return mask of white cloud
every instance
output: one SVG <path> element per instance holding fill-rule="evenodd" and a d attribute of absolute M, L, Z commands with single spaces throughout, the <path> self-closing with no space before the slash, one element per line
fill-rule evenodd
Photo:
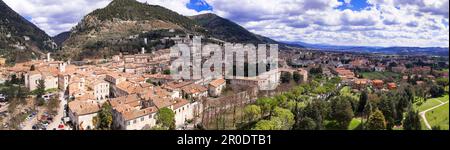
<path fill-rule="evenodd" d="M 351 1 L 345 0 L 343 4 L 335 0 L 282 0 L 278 1 L 264 0 L 253 1 L 251 0 L 205 0 L 214 8 L 214 12 L 222 16 L 233 20 L 259 34 L 267 36 L 284 41 L 301 41 L 313 43 L 322 43 L 342 45 L 389 46 L 443 46 L 448 47 L 449 38 L 448 19 L 448 0 L 368 0 L 370 7 L 357 11 L 348 9 L 340 10 L 335 7 L 346 5 L 348 8 Z"/>
<path fill-rule="evenodd" d="M 10 7 L 23 16 L 32 19 L 29 20 L 45 31 L 50 35 L 55 35 L 61 33 L 59 32 L 67 31 L 79 21 L 83 16 L 92 11 L 98 8 L 106 6 L 109 2 L 109 0 L 72 0 L 68 1 L 58 0 L 4 0 Z"/>
<path fill-rule="evenodd" d="M 348 9 L 344 10 L 336 9 L 340 6 L 354 7 L 349 5 L 352 0 L 345 0 L 341 3 L 337 0 L 203 0 L 213 7 L 213 12 L 240 24 L 253 32 L 279 40 L 286 41 L 302 41 L 312 43 L 322 43 L 344 45 L 393 46 L 449 46 L 449 16 L 449 0 L 366 0 L 371 6 L 357 11 Z M 7 4 L 22 15 L 32 17 L 31 21 L 51 35 L 54 35 L 67 30 L 76 25 L 83 16 L 92 11 L 106 6 L 111 0 L 72 0 L 68 1 L 58 0 L 4 0 Z M 194 15 L 199 13 L 194 10 L 189 9 L 185 6 L 190 0 L 138 0 L 151 4 L 163 6 L 184 15 Z"/>
<path fill-rule="evenodd" d="M 31 19 L 30 21 L 35 24 L 42 29 L 52 36 L 60 33 L 66 31 L 68 31 L 74 26 L 86 15 L 96 9 L 102 8 L 108 5 L 112 0 L 4 0 L 11 8 L 23 16 Z M 191 15 L 198 14 L 195 10 L 188 9 L 186 5 L 190 0 L 137 0 L 141 2 L 146 2 L 150 4 L 156 5 L 160 5 L 175 11 L 181 14 L 187 15 Z"/>

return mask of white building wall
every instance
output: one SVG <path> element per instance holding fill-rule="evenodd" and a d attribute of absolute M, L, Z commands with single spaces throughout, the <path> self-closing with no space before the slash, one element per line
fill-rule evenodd
<path fill-rule="evenodd" d="M 133 119 L 128 121 L 124 121 L 125 126 L 125 130 L 141 130 L 147 125 L 151 127 L 152 127 L 156 125 L 156 121 L 155 116 L 156 118 L 156 113 L 152 113 L 152 114 L 147 115 Z"/>
<path fill-rule="evenodd" d="M 194 118 L 194 108 L 195 108 L 193 104 L 191 103 L 188 104 L 183 106 L 175 110 L 174 109 L 175 115 L 175 122 L 176 128 L 178 128 L 183 127 L 186 121 Z"/>

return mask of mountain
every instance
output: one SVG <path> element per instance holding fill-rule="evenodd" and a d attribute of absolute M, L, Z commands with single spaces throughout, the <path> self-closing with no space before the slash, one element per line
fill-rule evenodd
<path fill-rule="evenodd" d="M 114 0 L 109 5 L 104 8 L 95 10 L 84 17 L 80 23 L 71 30 L 70 37 L 62 43 L 64 52 L 62 58 L 69 58 L 79 59 L 88 58 L 101 58 L 120 53 L 139 53 L 142 47 L 149 51 L 171 47 L 174 43 L 161 42 L 164 37 L 173 37 L 177 35 L 194 34 L 217 39 L 229 42 L 250 43 L 266 43 L 281 44 L 280 49 L 290 46 L 265 37 L 254 34 L 244 28 L 233 22 L 213 14 L 207 14 L 188 17 L 179 14 L 173 11 L 160 6 L 141 3 L 134 0 Z M 147 38 L 149 43 L 145 44 L 143 39 Z"/>
<path fill-rule="evenodd" d="M 418 55 L 439 56 L 448 56 L 449 54 L 449 48 L 447 47 L 391 47 L 369 46 L 340 46 L 324 44 L 312 44 L 301 42 L 286 42 L 294 45 L 297 44 L 304 46 L 307 48 L 326 51 L 348 52 L 367 53 L 376 53 L 394 55 Z"/>
<path fill-rule="evenodd" d="M 109 5 L 104 8 L 95 10 L 84 17 L 82 21 L 75 27 L 71 30 L 70 37 L 62 44 L 64 49 L 63 58 L 68 58 L 81 59 L 90 57 L 101 58 L 117 54 L 120 52 L 129 53 L 136 53 L 140 51 L 141 47 L 145 47 L 148 51 L 171 46 L 157 41 L 165 36 L 175 36 L 175 34 L 184 34 L 188 33 L 205 34 L 206 31 L 192 20 L 175 12 L 160 6 L 146 4 L 138 2 L 134 0 L 114 0 Z M 150 40 L 150 44 L 145 45 L 143 41 L 144 37 Z"/>
<path fill-rule="evenodd" d="M 33 57 L 37 57 L 43 54 L 42 52 L 49 51 L 55 48 L 55 44 L 49 36 L 43 31 L 10 8 L 7 4 L 0 0 L 0 50 L 0 54 L 7 58 L 11 62 L 22 61 L 30 59 Z M 32 51 L 32 53 L 26 52 L 27 51 Z"/>
<path fill-rule="evenodd" d="M 70 36 L 71 32 L 69 31 L 65 31 L 67 32 L 63 32 L 53 37 L 52 37 L 55 43 L 59 46 L 61 46 L 63 42 L 67 40 Z"/>
<path fill-rule="evenodd" d="M 208 14 L 202 14 L 194 16 L 189 17 L 194 20 L 198 23 L 203 27 L 207 29 L 211 36 L 228 42 L 239 43 L 256 43 L 254 44 L 263 43 L 274 43 L 272 44 L 279 43 L 269 38 L 254 34 L 248 31 L 248 30 L 241 26 L 231 21 L 211 13 L 206 13 Z"/>

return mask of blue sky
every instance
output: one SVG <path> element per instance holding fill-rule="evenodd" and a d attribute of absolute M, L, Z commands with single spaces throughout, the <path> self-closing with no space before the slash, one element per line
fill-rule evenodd
<path fill-rule="evenodd" d="M 449 0 L 136 0 L 155 5 L 160 5 L 186 16 L 190 16 L 205 13 L 213 13 L 233 21 L 253 32 L 276 40 L 294 42 L 298 41 L 316 44 L 350 45 L 355 46 L 392 46 L 449 47 Z M 52 36 L 71 29 L 78 24 L 84 16 L 96 9 L 103 8 L 113 0 L 3 0 L 13 9 Z"/>
<path fill-rule="evenodd" d="M 354 11 L 359 11 L 366 8 L 370 6 L 370 4 L 368 4 L 366 0 L 352 0 L 348 3 L 344 2 L 349 0 L 340 0 L 338 1 L 345 4 L 338 7 L 338 9 L 342 10 L 347 9 L 356 10 Z"/>
<path fill-rule="evenodd" d="M 213 10 L 212 6 L 211 6 L 206 2 L 202 0 L 190 0 L 190 1 L 187 5 L 186 3 L 187 8 L 197 10 L 195 11 L 199 12 L 207 10 Z"/>

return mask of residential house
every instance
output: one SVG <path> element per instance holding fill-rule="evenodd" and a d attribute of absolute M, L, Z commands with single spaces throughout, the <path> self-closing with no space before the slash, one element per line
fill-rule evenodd
<path fill-rule="evenodd" d="M 95 127 L 92 120 L 97 115 L 100 110 L 100 106 L 97 102 L 93 100 L 83 101 L 79 100 L 75 100 L 68 103 L 69 115 L 70 121 L 71 119 L 73 126 L 74 124 L 74 129 L 81 130 L 87 130 L 94 129 Z"/>
<path fill-rule="evenodd" d="M 382 89 L 384 85 L 384 81 L 380 80 L 373 80 L 372 83 L 373 87 L 380 89 Z"/>
<path fill-rule="evenodd" d="M 197 84 L 190 84 L 190 85 L 183 87 L 182 90 L 183 97 L 192 100 L 199 100 L 205 97 L 208 97 L 208 89 L 205 87 L 201 85 Z"/>
<path fill-rule="evenodd" d="M 226 86 L 226 82 L 225 79 L 218 79 L 211 81 L 208 85 L 208 91 L 209 95 L 213 97 L 217 97 L 221 95 L 223 90 L 224 90 Z"/>

